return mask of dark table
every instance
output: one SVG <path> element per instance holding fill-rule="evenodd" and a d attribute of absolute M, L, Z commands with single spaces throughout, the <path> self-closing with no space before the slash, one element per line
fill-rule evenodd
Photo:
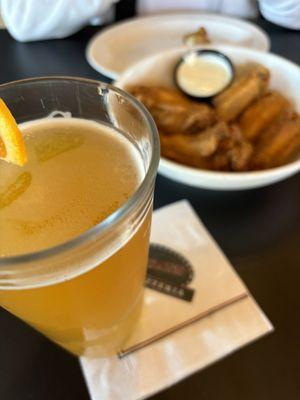
<path fill-rule="evenodd" d="M 157 180 L 155 206 L 159 207 L 183 198 L 189 199 L 205 224 L 235 267 L 249 289 L 275 326 L 275 332 L 265 337 L 154 397 L 153 400 L 236 400 L 283 400 L 296 400 L 300 399 L 300 235 L 300 174 L 280 183 L 260 189 L 247 191 L 223 192 L 196 189 L 175 183 L 159 176 Z M 89 398 L 77 359 L 64 352 L 26 325 L 4 311 L 0 309 L 0 400 L 88 400 Z M 99 79 L 99 75 L 86 63 L 84 55 L 87 42 L 99 28 L 89 27 L 67 39 L 25 44 L 15 42 L 6 31 L 0 31 L 0 83 L 23 78 L 46 75 L 71 75 Z M 300 33 L 284 29 L 260 19 L 255 21 L 268 32 L 272 41 L 272 51 L 300 63 Z"/>

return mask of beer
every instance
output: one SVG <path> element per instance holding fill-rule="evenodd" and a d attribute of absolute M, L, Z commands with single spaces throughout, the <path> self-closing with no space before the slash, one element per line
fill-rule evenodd
<path fill-rule="evenodd" d="M 132 142 L 115 129 L 99 123 L 75 118 L 50 118 L 28 122 L 21 125 L 29 160 L 23 168 L 0 161 L 0 257 L 8 257 L 48 249 L 72 240 L 103 221 L 122 206 L 136 191 L 144 177 L 145 172 L 140 154 Z M 99 265 L 92 268 L 79 269 L 69 274 L 57 274 L 57 278 L 50 281 L 42 279 L 33 286 L 0 287 L 0 305 L 22 319 L 68 350 L 76 354 L 105 353 L 115 351 L 130 332 L 140 308 L 147 261 L 151 211 L 150 207 L 136 230 L 107 258 L 99 261 Z"/>

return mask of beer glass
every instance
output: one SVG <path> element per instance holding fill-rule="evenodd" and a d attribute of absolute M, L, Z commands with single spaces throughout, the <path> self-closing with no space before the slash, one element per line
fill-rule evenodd
<path fill-rule="evenodd" d="M 159 140 L 155 125 L 149 113 L 138 101 L 124 91 L 103 83 L 86 79 L 67 77 L 46 77 L 8 83 L 0 86 L 0 96 L 5 101 L 18 123 L 22 123 L 46 117 L 69 117 L 91 120 L 117 130 L 120 135 L 124 135 L 138 151 L 143 169 L 143 179 L 134 194 L 118 209 L 107 218 L 82 234 L 64 243 L 31 253 L 12 256 L 0 256 L 0 305 L 64 348 L 76 355 L 103 356 L 117 351 L 133 329 L 142 304 L 144 280 L 146 275 L 154 183 L 159 160 Z M 5 232 L 0 228 L 0 240 L 5 240 Z M 59 201 L 59 197 L 48 201 Z"/>

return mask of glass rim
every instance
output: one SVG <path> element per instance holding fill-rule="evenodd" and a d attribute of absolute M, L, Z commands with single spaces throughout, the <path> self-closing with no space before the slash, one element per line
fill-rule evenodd
<path fill-rule="evenodd" d="M 67 241 L 57 245 L 33 252 L 10 256 L 0 256 L 0 267 L 9 265 L 32 262 L 54 256 L 62 252 L 72 250 L 78 245 L 85 243 L 95 235 L 104 234 L 122 219 L 130 214 L 141 195 L 145 192 L 154 179 L 158 167 L 160 155 L 160 145 L 158 133 L 155 123 L 151 115 L 144 105 L 133 96 L 127 92 L 108 83 L 92 79 L 73 76 L 44 76 L 17 80 L 0 85 L 0 89 L 12 87 L 19 84 L 52 81 L 71 81 L 95 85 L 108 89 L 118 94 L 129 101 L 141 114 L 149 130 L 152 140 L 152 152 L 150 162 L 144 177 L 138 188 L 126 202 L 105 219 L 93 227 Z"/>

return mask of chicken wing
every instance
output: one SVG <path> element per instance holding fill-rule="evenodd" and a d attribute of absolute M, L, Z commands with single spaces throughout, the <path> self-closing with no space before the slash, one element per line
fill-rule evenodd
<path fill-rule="evenodd" d="M 228 124 L 221 122 L 197 134 L 193 135 L 176 134 L 174 135 L 167 135 L 160 132 L 162 155 L 167 157 L 184 163 L 188 165 L 204 168 L 208 168 L 210 164 L 208 157 L 217 151 L 219 145 L 222 140 L 230 135 L 230 130 Z"/>
<path fill-rule="evenodd" d="M 300 140 L 300 117 L 296 113 L 293 117 L 279 123 L 271 128 L 266 134 L 264 138 L 257 147 L 255 154 L 252 161 L 254 168 L 258 169 L 275 167 L 286 162 L 299 150 Z"/>
<path fill-rule="evenodd" d="M 230 126 L 224 122 L 220 122 L 195 135 L 184 135 L 182 134 L 168 135 L 161 133 L 161 141 L 162 155 L 184 164 L 200 168 L 218 170 L 231 170 L 238 171 L 246 169 L 252 153 L 252 145 L 244 140 L 237 126 Z"/>
<path fill-rule="evenodd" d="M 244 139 L 239 129 L 235 124 L 230 127 L 230 136 L 225 138 L 221 140 L 216 153 L 213 156 L 211 160 L 212 169 L 216 170 L 231 171 L 244 171 L 249 169 L 251 157 L 253 153 L 253 147 L 251 143 Z"/>
<path fill-rule="evenodd" d="M 217 116 L 224 121 L 232 121 L 237 117 L 255 100 L 267 92 L 269 80 L 269 70 L 262 66 L 256 66 L 255 68 L 240 77 L 227 89 L 219 95 L 214 98 L 213 103 L 216 108 Z"/>
<path fill-rule="evenodd" d="M 244 136 L 251 141 L 256 141 L 261 133 L 268 127 L 271 122 L 278 118 L 282 112 L 288 111 L 292 114 L 292 108 L 289 102 L 283 96 L 276 92 L 271 92 L 257 100 L 244 111 L 239 120 L 239 124 Z"/>
<path fill-rule="evenodd" d="M 161 148 L 161 152 L 162 156 L 185 165 L 195 167 L 197 168 L 210 169 L 209 159 L 202 157 L 200 153 L 191 145 L 187 141 L 187 136 L 177 134 L 172 136 L 168 135 L 160 135 Z"/>
<path fill-rule="evenodd" d="M 184 36 L 183 39 L 183 43 L 189 46 L 194 46 L 202 44 L 207 44 L 211 43 L 206 30 L 202 25 L 196 32 L 190 33 Z"/>
<path fill-rule="evenodd" d="M 126 89 L 141 101 L 151 113 L 159 129 L 162 129 L 165 133 L 170 134 L 180 133 L 191 134 L 198 132 L 202 129 L 204 129 L 213 124 L 215 120 L 215 112 L 208 104 L 193 102 L 179 92 L 178 90 L 170 88 L 154 86 L 150 87 L 146 86 L 132 86 Z"/>
<path fill-rule="evenodd" d="M 242 141 L 235 144 L 232 149 L 229 150 L 227 154 L 229 160 L 230 170 L 235 171 L 244 171 L 249 169 L 249 164 L 251 157 L 253 153 L 253 147 L 250 142 L 244 141 Z"/>

